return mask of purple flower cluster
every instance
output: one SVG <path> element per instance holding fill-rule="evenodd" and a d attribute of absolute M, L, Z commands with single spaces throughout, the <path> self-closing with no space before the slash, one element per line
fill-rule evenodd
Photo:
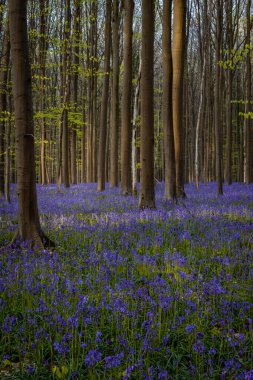
<path fill-rule="evenodd" d="M 102 194 L 97 194 L 95 184 L 82 184 L 57 193 L 56 186 L 37 186 L 42 227 L 58 245 L 54 253 L 46 251 L 40 254 L 30 251 L 26 245 L 0 258 L 0 315 L 1 341 L 0 354 L 3 364 L 7 357 L 9 362 L 23 361 L 28 376 L 40 376 L 40 371 L 50 378 L 54 367 L 64 378 L 66 372 L 70 378 L 106 378 L 138 379 L 213 378 L 253 379 L 252 371 L 253 267 L 253 240 L 252 236 L 253 214 L 252 185 L 235 184 L 224 188 L 225 196 L 217 198 L 215 184 L 202 185 L 198 193 L 191 184 L 186 187 L 188 198 L 174 206 L 163 199 L 164 186 L 159 184 L 156 190 L 157 209 L 139 211 L 136 197 L 122 197 L 117 189 L 107 190 Z M 5 245 L 16 227 L 17 203 L 14 195 L 11 206 L 0 200 L 1 228 L 0 245 Z"/>

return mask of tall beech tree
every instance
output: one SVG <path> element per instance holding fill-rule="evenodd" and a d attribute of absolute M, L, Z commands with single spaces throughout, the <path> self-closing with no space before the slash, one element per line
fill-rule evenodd
<path fill-rule="evenodd" d="M 163 58 L 163 97 L 162 101 L 163 113 L 164 142 L 164 153 L 165 175 L 165 198 L 169 200 L 176 200 L 176 182 L 175 159 L 174 134 L 173 129 L 173 120 L 172 97 L 173 69 L 172 57 L 171 42 L 171 28 L 172 6 L 172 0 L 163 0 L 163 36 L 162 40 Z"/>
<path fill-rule="evenodd" d="M 79 56 L 80 36 L 81 32 L 80 28 L 81 8 L 80 0 L 75 0 L 74 3 L 75 8 L 74 11 L 74 18 L 73 37 L 72 39 L 74 44 L 73 49 L 73 72 L 74 70 L 73 77 L 73 101 L 74 111 L 77 112 L 78 102 L 78 81 L 79 75 L 78 71 L 79 65 Z M 77 126 L 73 123 L 71 131 L 71 172 L 71 183 L 76 185 L 77 181 Z"/>
<path fill-rule="evenodd" d="M 123 75 L 123 85 L 121 115 L 121 194 L 127 195 L 131 193 L 131 123 L 131 106 L 132 84 L 132 45 L 134 1 L 132 0 L 124 0 L 123 5 L 124 9 L 123 20 L 123 66 L 124 70 Z"/>
<path fill-rule="evenodd" d="M 111 36 L 111 0 L 106 0 L 106 9 L 105 30 L 104 34 L 105 38 L 105 44 L 104 67 L 104 76 L 103 83 L 102 98 L 100 118 L 99 141 L 98 164 L 98 176 L 97 189 L 99 192 L 105 190 L 105 175 L 106 153 L 106 147 L 107 125 L 108 104 L 109 92 L 109 86 L 110 64 Z"/>
<path fill-rule="evenodd" d="M 253 123 L 250 117 L 250 113 L 252 109 L 251 101 L 252 85 L 252 79 L 251 74 L 252 76 L 251 59 L 250 49 L 251 19 L 251 0 L 247 0 L 246 13 L 246 41 L 245 47 L 248 51 L 246 59 L 246 95 L 245 112 L 246 116 L 245 123 L 245 180 L 246 184 L 250 184 L 253 180 L 253 171 L 252 167 L 253 163 L 253 150 L 252 146 L 253 140 L 253 134 L 252 127 Z"/>
<path fill-rule="evenodd" d="M 154 0 L 142 0 L 142 34 L 141 59 L 142 63 L 141 74 L 141 135 L 140 158 L 141 171 L 140 174 L 140 187 L 139 206 L 141 209 L 146 208 L 155 208 L 154 169 L 154 36 L 155 14 L 155 4 Z"/>
<path fill-rule="evenodd" d="M 45 246 L 53 244 L 46 236 L 42 230 L 40 224 L 37 202 L 36 184 L 35 163 L 34 128 L 31 77 L 28 43 L 27 24 L 27 0 L 18 1 L 14 0 L 9 0 L 9 17 L 10 39 L 12 66 L 13 94 L 14 100 L 14 109 L 16 132 L 16 159 L 17 181 L 17 190 L 19 211 L 18 222 L 19 224 L 17 233 L 14 239 L 13 243 L 17 243 L 21 241 L 29 241 L 33 245 L 40 244 Z"/>
<path fill-rule="evenodd" d="M 113 67 L 112 90 L 112 117 L 110 135 L 110 187 L 112 188 L 118 186 L 118 146 L 119 124 L 119 68 L 119 44 L 120 40 L 119 35 L 119 20 L 120 22 L 119 13 L 119 0 L 113 0 L 112 40 L 113 62 Z"/>
<path fill-rule="evenodd" d="M 216 66 L 215 71 L 215 153 L 216 161 L 215 159 L 216 167 L 216 173 L 217 189 L 218 195 L 223 195 L 222 172 L 222 155 L 221 132 L 221 68 L 220 64 L 221 59 L 222 39 L 222 34 L 223 4 L 223 0 L 216 0 L 216 12 L 217 16 L 216 21 L 216 30 L 215 47 L 216 51 L 215 62 Z"/>
<path fill-rule="evenodd" d="M 63 100 L 62 123 L 62 163 L 63 181 L 66 188 L 70 187 L 69 161 L 70 156 L 69 153 L 69 136 L 70 136 L 68 115 L 69 111 L 70 97 L 70 71 L 71 49 L 70 45 L 71 29 L 71 7 L 70 0 L 65 0 L 65 13 L 64 36 L 64 40 L 63 69 L 63 78 L 62 82 L 63 86 Z"/>
<path fill-rule="evenodd" d="M 183 86 L 184 68 L 185 52 L 186 30 L 186 0 L 177 0 L 174 4 L 174 17 L 173 40 L 173 123 L 175 147 L 176 182 L 176 191 L 177 197 L 185 197 L 184 186 L 184 142 L 183 119 Z"/>
<path fill-rule="evenodd" d="M 4 38 L 3 49 L 0 70 L 0 197 L 3 197 L 5 194 L 5 163 L 6 153 L 9 148 L 5 142 L 6 128 L 8 122 L 7 113 L 8 111 L 7 106 L 8 84 L 8 71 L 10 52 L 9 30 L 9 26 L 8 21 L 6 24 Z"/>

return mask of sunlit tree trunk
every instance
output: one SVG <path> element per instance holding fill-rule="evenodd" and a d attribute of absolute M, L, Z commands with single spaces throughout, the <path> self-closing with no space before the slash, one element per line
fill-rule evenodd
<path fill-rule="evenodd" d="M 172 93 L 173 73 L 171 41 L 171 28 L 172 6 L 172 0 L 163 0 L 163 46 L 162 44 L 163 51 L 163 117 L 164 139 L 164 154 L 165 176 L 165 198 L 171 200 L 176 200 L 176 183 L 175 160 L 174 134 L 173 129 Z"/>
<path fill-rule="evenodd" d="M 175 147 L 176 178 L 176 191 L 177 197 L 185 197 L 184 186 L 184 145 L 183 116 L 183 84 L 184 68 L 185 46 L 185 31 L 186 9 L 186 0 L 177 0 L 174 4 L 174 22 L 173 45 L 173 123 Z"/>
<path fill-rule="evenodd" d="M 31 244 L 39 244 L 48 245 L 52 244 L 44 234 L 41 229 L 38 212 L 36 186 L 35 163 L 34 130 L 31 80 L 31 75 L 29 59 L 27 25 L 27 0 L 19 1 L 13 0 L 9 0 L 10 43 L 11 45 L 12 73 L 14 102 L 14 109 L 16 132 L 16 157 L 17 179 L 17 191 L 19 210 L 19 223 L 18 232 L 14 240 L 15 244 L 17 242 L 29 240 Z"/>
<path fill-rule="evenodd" d="M 134 0 L 124 0 L 123 37 L 123 62 L 124 66 L 123 81 L 123 87 L 121 113 L 121 194 L 127 195 L 131 193 L 131 123 L 131 104 L 132 82 L 132 36 L 134 4 Z"/>
<path fill-rule="evenodd" d="M 141 167 L 140 178 L 140 191 L 139 206 L 141 209 L 146 208 L 155 208 L 154 170 L 154 87 L 154 35 L 155 13 L 155 4 L 154 0 L 142 0 L 142 43 L 141 58 L 142 62 L 141 75 L 141 138 L 140 163 Z"/>
<path fill-rule="evenodd" d="M 100 118 L 99 141 L 98 162 L 98 176 L 97 189 L 99 192 L 105 190 L 105 174 L 106 152 L 106 146 L 107 124 L 108 105 L 109 89 L 110 61 L 111 37 L 111 0 L 106 0 L 106 9 L 105 32 L 105 44 L 104 67 L 104 74 L 103 85 L 102 98 Z"/>

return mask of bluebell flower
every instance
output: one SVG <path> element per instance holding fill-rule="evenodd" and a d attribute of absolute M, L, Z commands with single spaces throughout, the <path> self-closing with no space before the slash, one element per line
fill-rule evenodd
<path fill-rule="evenodd" d="M 98 363 L 102 359 L 102 355 L 100 351 L 97 349 L 91 349 L 87 354 L 85 357 L 85 363 L 87 367 L 91 367 Z"/>
<path fill-rule="evenodd" d="M 122 352 L 113 356 L 109 356 L 105 357 L 105 369 L 115 368 L 121 365 L 121 362 L 124 356 L 124 353 Z"/>
<path fill-rule="evenodd" d="M 194 331 L 195 330 L 195 326 L 196 325 L 192 324 L 187 326 L 186 327 L 185 329 L 186 333 L 190 333 Z"/>

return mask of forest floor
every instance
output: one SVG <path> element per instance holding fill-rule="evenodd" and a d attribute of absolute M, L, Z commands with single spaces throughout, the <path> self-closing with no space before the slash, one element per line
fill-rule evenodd
<path fill-rule="evenodd" d="M 197 191 L 192 184 L 186 186 L 187 199 L 174 205 L 163 199 L 164 185 L 158 185 L 156 191 L 156 210 L 139 211 L 137 198 L 120 196 L 119 190 L 108 190 L 97 194 L 95 184 L 76 185 L 57 194 L 56 186 L 37 186 L 42 228 L 57 245 L 55 252 L 32 251 L 26 245 L 0 257 L 0 379 L 8 379 L 147 379 L 243 379 L 248 380 L 253 379 L 253 186 L 238 184 L 224 187 L 224 196 L 217 197 L 215 184 L 211 183 Z M 12 205 L 0 200 L 0 247 L 10 241 L 17 227 L 17 207 L 14 187 L 12 187 Z"/>

